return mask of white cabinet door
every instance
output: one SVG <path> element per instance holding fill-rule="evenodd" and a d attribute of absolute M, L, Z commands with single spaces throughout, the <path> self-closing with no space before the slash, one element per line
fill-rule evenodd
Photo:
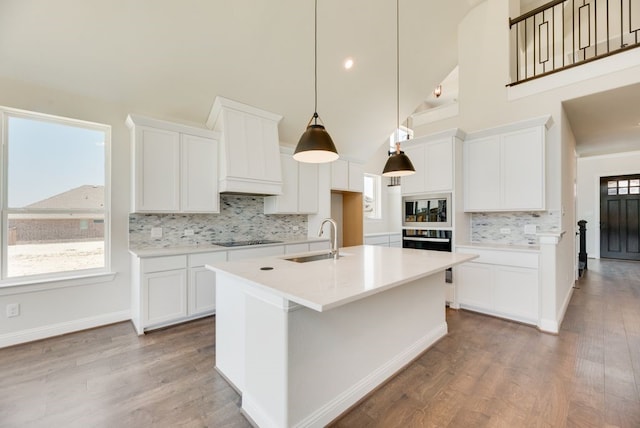
<path fill-rule="evenodd" d="M 277 196 L 267 196 L 264 200 L 264 208 L 265 214 L 306 214 L 318 212 L 318 164 L 301 163 L 294 160 L 291 154 L 286 153 L 282 153 L 280 157 L 282 169 L 282 194 Z"/>
<path fill-rule="evenodd" d="M 215 312 L 215 283 L 216 277 L 215 272 L 210 271 L 203 267 L 190 268 L 190 274 L 188 292 L 188 312 L 189 316 L 211 313 Z"/>
<path fill-rule="evenodd" d="M 353 162 L 349 162 L 349 191 L 362 193 L 364 189 L 364 166 L 361 164 Z"/>
<path fill-rule="evenodd" d="M 465 141 L 463 153 L 464 172 L 464 193 L 465 211 L 473 211 L 494 210 L 501 206 L 501 149 L 499 136 L 492 136 L 487 138 Z"/>
<path fill-rule="evenodd" d="M 135 167 L 134 204 L 133 211 L 140 212 L 177 212 L 180 208 L 180 140 L 179 133 L 171 131 L 140 126 L 135 129 Z"/>
<path fill-rule="evenodd" d="M 331 167 L 331 189 L 336 190 L 342 190 L 349 191 L 349 162 L 343 159 L 339 159 L 330 163 Z"/>
<path fill-rule="evenodd" d="M 264 208 L 265 214 L 292 214 L 298 212 L 298 195 L 299 191 L 298 168 L 298 162 L 293 159 L 291 155 L 282 153 L 280 156 L 280 160 L 282 171 L 282 194 L 277 196 L 268 196 L 264 198 Z"/>
<path fill-rule="evenodd" d="M 456 276 L 456 280 L 458 295 L 458 300 L 461 305 L 467 305 L 476 309 L 493 310 L 493 272 L 492 274 L 493 267 L 490 265 L 477 264 L 472 262 L 468 262 L 457 267 Z"/>
<path fill-rule="evenodd" d="M 526 321 L 537 323 L 539 310 L 538 309 L 538 274 L 537 270 L 524 268 L 496 266 L 494 274 L 495 283 L 494 297 L 495 295 L 495 303 L 494 308 L 499 313 L 511 316 L 522 321 Z"/>
<path fill-rule="evenodd" d="M 170 322 L 187 316 L 187 271 L 185 269 L 148 273 L 143 276 L 143 318 L 145 327 Z"/>
<path fill-rule="evenodd" d="M 401 178 L 401 191 L 403 195 L 417 194 L 425 192 L 425 153 L 426 149 L 424 144 L 417 144 L 410 146 L 403 146 L 403 150 L 411 161 L 416 171 L 415 174 L 405 176 Z"/>
<path fill-rule="evenodd" d="M 507 210 L 540 210 L 545 208 L 545 184 L 544 141 L 542 127 L 536 127 L 502 135 L 503 204 L 502 207 Z"/>
<path fill-rule="evenodd" d="M 446 140 L 431 142 L 425 145 L 425 166 L 424 170 L 425 178 L 425 190 L 429 192 L 452 191 L 453 187 L 453 142 L 451 138 Z"/>
<path fill-rule="evenodd" d="M 218 166 L 217 159 L 217 141 L 191 135 L 181 134 L 181 212 L 219 212 L 218 178 L 217 171 Z"/>

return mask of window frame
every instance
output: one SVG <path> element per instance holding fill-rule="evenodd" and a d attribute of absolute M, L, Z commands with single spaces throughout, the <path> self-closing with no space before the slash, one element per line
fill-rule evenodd
<path fill-rule="evenodd" d="M 102 275 L 111 273 L 111 148 L 112 130 L 110 125 L 53 115 L 0 106 L 0 229 L 0 258 L 2 265 L 0 272 L 0 288 L 6 286 L 66 280 Z M 8 124 L 10 118 L 19 118 L 87 129 L 103 132 L 105 136 L 104 147 L 104 205 L 102 209 L 39 209 L 9 208 L 8 204 L 9 130 Z M 104 266 L 97 268 L 91 268 L 8 277 L 8 222 L 10 214 L 72 214 L 77 213 L 88 214 L 102 214 L 104 219 L 104 235 L 103 239 L 104 253 Z"/>
<path fill-rule="evenodd" d="M 378 221 L 382 220 L 382 178 L 380 175 L 368 173 L 364 173 L 363 180 L 369 178 L 373 179 L 374 185 L 374 209 L 373 213 L 377 215 L 371 216 L 364 212 L 365 195 L 366 185 L 364 186 L 363 193 L 363 214 L 365 219 L 369 221 Z"/>

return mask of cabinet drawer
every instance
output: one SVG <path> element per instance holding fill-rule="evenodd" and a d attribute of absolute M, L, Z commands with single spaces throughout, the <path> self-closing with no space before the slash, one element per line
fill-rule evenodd
<path fill-rule="evenodd" d="M 247 259 L 273 256 L 282 255 L 284 254 L 284 248 L 283 244 L 278 246 L 273 246 L 254 248 L 229 251 L 228 256 L 228 260 L 231 261 Z"/>
<path fill-rule="evenodd" d="M 223 262 L 227 260 L 227 251 L 219 251 L 217 252 L 203 253 L 193 254 L 189 255 L 189 267 L 194 267 L 203 266 L 206 264 L 212 264 L 218 262 Z"/>
<path fill-rule="evenodd" d="M 515 251 L 505 251 L 479 248 L 459 247 L 456 252 L 471 254 L 476 254 L 480 257 L 472 261 L 475 263 L 488 264 L 507 266 L 511 266 L 538 269 L 538 264 L 539 254 Z"/>
<path fill-rule="evenodd" d="M 177 269 L 183 269 L 187 267 L 187 259 L 186 255 L 180 255 L 178 256 L 156 257 L 150 258 L 146 258 L 142 260 L 141 267 L 143 273 L 159 272 Z"/>
<path fill-rule="evenodd" d="M 397 243 L 401 243 L 402 241 L 402 234 L 400 233 L 389 234 L 389 243 L 392 244 Z"/>
<path fill-rule="evenodd" d="M 381 236 L 373 236 L 365 237 L 365 244 L 368 245 L 388 245 L 389 241 L 389 236 L 387 235 L 383 235 Z"/>

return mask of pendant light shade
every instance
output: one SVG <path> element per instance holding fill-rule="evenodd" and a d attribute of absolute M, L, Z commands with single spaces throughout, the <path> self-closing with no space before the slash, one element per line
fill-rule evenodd
<path fill-rule="evenodd" d="M 392 177 L 398 177 L 410 175 L 415 173 L 415 169 L 409 158 L 400 148 L 399 136 L 396 131 L 396 151 L 388 157 L 382 173 L 383 176 Z M 399 56 L 399 0 L 396 0 L 396 57 L 397 61 L 396 76 L 396 85 L 397 125 L 396 129 L 399 130 L 400 126 L 399 115 L 399 78 L 400 72 L 399 63 L 400 65 Z"/>
<path fill-rule="evenodd" d="M 314 25 L 314 41 L 315 45 L 314 56 L 314 93 L 314 113 L 299 141 L 294 152 L 293 158 L 297 161 L 308 163 L 324 163 L 334 161 L 339 158 L 335 144 L 323 125 L 317 123 L 319 118 L 317 111 L 317 11 L 317 0 L 315 0 Z"/>
<path fill-rule="evenodd" d="M 389 156 L 384 167 L 382 175 L 389 177 L 397 177 L 410 175 L 415 173 L 415 169 L 410 159 L 404 152 L 400 150 L 400 143 L 396 143 L 396 152 L 395 152 Z"/>
<path fill-rule="evenodd" d="M 316 123 L 312 124 L 310 121 L 305 132 L 302 135 L 298 143 L 294 152 L 293 158 L 298 161 L 308 163 L 324 163 L 336 160 L 339 156 L 336 148 L 331 137 L 326 130 L 324 126 Z M 317 112 L 312 119 L 317 118 Z"/>

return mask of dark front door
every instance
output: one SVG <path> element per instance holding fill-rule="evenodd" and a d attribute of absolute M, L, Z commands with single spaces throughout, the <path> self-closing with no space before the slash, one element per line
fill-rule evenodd
<path fill-rule="evenodd" d="M 600 187 L 601 239 L 601 257 L 632 260 L 640 260 L 640 175 L 627 175 L 601 178 Z"/>

